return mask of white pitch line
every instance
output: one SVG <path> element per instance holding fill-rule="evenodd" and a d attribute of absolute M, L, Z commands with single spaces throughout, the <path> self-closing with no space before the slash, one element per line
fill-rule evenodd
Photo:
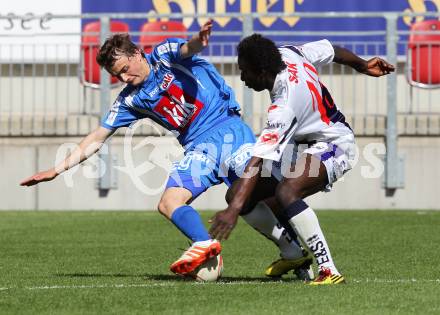
<path fill-rule="evenodd" d="M 26 287 L 23 289 L 32 290 L 40 290 L 63 289 L 88 289 L 111 288 L 132 288 L 141 287 L 139 288 L 148 287 L 173 286 L 175 284 L 171 283 L 157 283 L 153 284 L 113 284 L 91 285 L 70 285 L 72 286 L 64 285 L 42 286 L 30 287 Z"/>
<path fill-rule="evenodd" d="M 440 279 L 413 279 L 415 278 L 409 279 L 370 279 L 366 278 L 368 279 L 352 279 L 348 280 L 351 282 L 360 283 L 418 283 L 416 282 L 423 283 L 427 282 L 430 283 L 440 283 Z"/>
<path fill-rule="evenodd" d="M 162 287 L 169 287 L 176 286 L 177 282 L 161 282 L 163 283 L 139 284 L 112 284 L 90 285 L 59 285 L 43 286 L 21 287 L 0 287 L 0 291 L 4 291 L 13 289 L 32 290 L 45 290 L 68 289 L 90 289 L 113 288 L 139 288 Z M 374 283 L 440 283 L 440 279 L 370 279 L 348 279 L 348 284 L 353 283 L 357 284 Z M 221 282 L 222 281 L 216 283 L 198 282 L 186 282 L 186 284 L 195 286 L 211 284 L 220 285 L 260 285 L 281 283 L 282 284 L 289 284 L 288 281 L 268 281 L 264 282 L 252 281 Z"/>

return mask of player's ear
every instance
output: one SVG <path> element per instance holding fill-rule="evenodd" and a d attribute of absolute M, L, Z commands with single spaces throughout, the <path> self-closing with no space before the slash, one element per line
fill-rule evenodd
<path fill-rule="evenodd" d="M 142 50 L 138 48 L 138 50 L 137 48 L 133 55 L 136 59 L 141 60 L 143 58 L 142 51 Z"/>

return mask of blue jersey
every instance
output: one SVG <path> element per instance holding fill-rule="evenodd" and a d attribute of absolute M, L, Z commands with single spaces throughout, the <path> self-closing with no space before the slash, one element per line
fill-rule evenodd
<path fill-rule="evenodd" d="M 232 89 L 228 86 L 212 64 L 197 56 L 181 59 L 180 48 L 186 41 L 175 38 L 171 38 L 156 46 L 151 54 L 144 55 L 150 67 L 149 77 L 139 86 L 127 85 L 121 92 L 109 111 L 103 118 L 101 124 L 104 128 L 113 129 L 128 126 L 134 121 L 144 118 L 149 118 L 176 134 L 179 141 L 184 146 L 192 142 L 200 136 L 226 120 L 238 115 L 239 107 Z"/>

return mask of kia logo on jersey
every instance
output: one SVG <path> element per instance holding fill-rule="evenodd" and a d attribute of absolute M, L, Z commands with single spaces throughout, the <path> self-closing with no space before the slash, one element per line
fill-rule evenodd
<path fill-rule="evenodd" d="M 166 94 L 161 98 L 156 106 L 155 105 L 154 111 L 163 117 L 174 127 L 180 131 L 182 131 L 187 128 L 200 112 L 204 106 L 202 102 L 185 92 L 175 84 L 171 84 Z"/>

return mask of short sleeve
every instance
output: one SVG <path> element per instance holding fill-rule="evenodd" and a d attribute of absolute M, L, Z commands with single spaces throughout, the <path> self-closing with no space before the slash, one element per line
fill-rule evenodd
<path fill-rule="evenodd" d="M 328 64 L 332 62 L 334 58 L 334 50 L 332 44 L 328 40 L 324 39 L 319 41 L 311 42 L 298 47 L 306 59 L 310 62 L 316 67 Z"/>
<path fill-rule="evenodd" d="M 186 40 L 178 38 L 169 38 L 156 46 L 155 46 L 151 55 L 153 59 L 162 61 L 164 63 L 170 63 L 168 64 L 179 62 L 181 59 L 181 54 L 180 49 L 182 45 L 186 43 Z"/>
<path fill-rule="evenodd" d="M 113 104 L 110 109 L 103 117 L 101 121 L 101 126 L 108 129 L 113 130 L 122 127 L 126 127 L 133 123 L 133 122 L 138 120 L 144 118 L 141 113 L 126 105 L 122 96 L 119 96 Z"/>

